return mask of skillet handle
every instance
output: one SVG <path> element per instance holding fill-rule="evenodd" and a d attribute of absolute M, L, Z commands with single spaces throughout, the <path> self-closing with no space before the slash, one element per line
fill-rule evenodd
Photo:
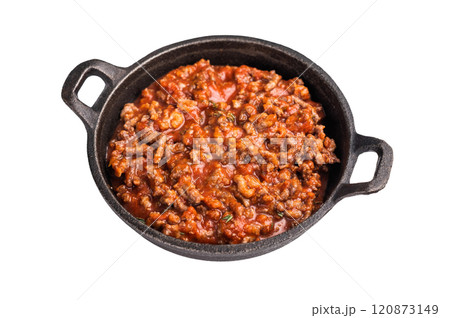
<path fill-rule="evenodd" d="M 353 161 L 353 165 L 350 170 L 353 171 L 357 158 L 360 154 L 371 151 L 376 152 L 378 156 L 377 164 L 373 179 L 369 182 L 355 183 L 349 183 L 351 172 L 348 176 L 343 184 L 338 189 L 335 195 L 335 201 L 337 202 L 346 197 L 361 194 L 369 194 L 377 192 L 383 189 L 387 183 L 389 178 L 391 169 L 393 162 L 393 149 L 384 141 L 373 137 L 369 137 L 357 134 L 355 143 L 352 151 Z"/>
<path fill-rule="evenodd" d="M 83 122 L 88 130 L 93 130 L 96 125 L 99 113 L 103 106 L 106 99 L 114 87 L 123 76 L 125 73 L 125 69 L 121 68 L 100 60 L 90 60 L 80 64 L 73 69 L 68 76 L 62 88 L 62 99 Z M 80 101 L 77 95 L 85 80 L 91 76 L 99 76 L 104 82 L 105 86 L 103 90 L 92 107 L 90 107 Z"/>

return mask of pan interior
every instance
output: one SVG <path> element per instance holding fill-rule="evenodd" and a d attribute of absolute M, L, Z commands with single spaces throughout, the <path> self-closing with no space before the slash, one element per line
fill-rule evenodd
<path fill-rule="evenodd" d="M 158 79 L 170 71 L 180 66 L 192 64 L 201 59 L 209 59 L 212 65 L 231 65 L 235 66 L 246 65 L 263 70 L 274 70 L 285 79 L 295 78 L 301 74 L 301 78 L 310 91 L 313 100 L 322 104 L 326 114 L 324 122 L 326 134 L 335 140 L 337 145 L 336 154 L 341 160 L 340 164 L 331 165 L 328 185 L 325 194 L 325 201 L 338 184 L 348 160 L 351 130 L 348 113 L 341 103 L 346 103 L 333 82 L 315 65 L 298 53 L 272 44 L 240 40 L 231 41 L 225 40 L 203 41 L 181 44 L 154 52 L 129 68 L 130 72 L 113 92 L 104 107 L 101 115 L 97 132 L 96 144 L 98 152 L 98 158 L 103 177 L 107 180 L 106 166 L 106 147 L 119 121 L 119 114 L 125 103 L 134 101 L 139 95 L 142 90 L 153 82 L 152 77 Z"/>

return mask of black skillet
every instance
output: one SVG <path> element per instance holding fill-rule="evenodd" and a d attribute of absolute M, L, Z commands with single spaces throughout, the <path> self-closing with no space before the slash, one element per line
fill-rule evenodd
<path fill-rule="evenodd" d="M 220 261 L 244 259 L 261 255 L 281 247 L 297 238 L 317 222 L 339 201 L 345 197 L 376 192 L 384 188 L 388 180 L 393 160 L 392 148 L 385 142 L 376 138 L 363 136 L 356 133 L 352 114 L 344 96 L 333 80 L 318 66 L 301 54 L 281 45 L 254 38 L 238 36 L 207 36 L 176 43 L 162 48 L 150 54 L 127 68 L 118 67 L 99 60 L 92 60 L 79 64 L 67 77 L 62 90 L 62 97 L 65 103 L 81 118 L 87 130 L 88 140 L 87 144 L 89 162 L 93 177 L 101 193 L 114 212 L 126 223 L 149 241 L 165 249 L 184 256 L 200 259 Z M 233 245 L 216 245 L 187 242 L 165 235 L 158 231 L 147 227 L 124 209 L 112 191 L 107 175 L 106 152 L 107 144 L 119 121 L 119 114 L 124 104 L 135 100 L 142 90 L 152 82 L 177 67 L 194 63 L 202 58 L 209 59 L 212 65 L 247 65 L 264 70 L 274 70 L 286 80 L 300 75 L 311 93 L 313 100 L 322 103 L 326 114 L 325 122 L 327 135 L 335 139 L 337 146 L 336 153 L 342 163 L 332 165 L 323 204 L 320 209 L 304 222 L 288 231 L 276 236 L 255 242 Z M 371 151 L 378 153 L 378 161 L 373 179 L 369 182 L 350 184 L 350 178 L 359 154 Z M 77 94 L 86 79 L 94 75 L 100 77 L 105 83 L 105 88 L 92 107 L 88 107 L 78 99 Z"/>

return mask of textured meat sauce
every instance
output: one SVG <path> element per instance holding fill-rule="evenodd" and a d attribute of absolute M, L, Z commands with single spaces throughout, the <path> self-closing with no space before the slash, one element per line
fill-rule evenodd
<path fill-rule="evenodd" d="M 326 181 L 327 165 L 339 162 L 334 152 L 336 146 L 334 140 L 326 136 L 321 121 L 325 115 L 321 105 L 311 100 L 308 89 L 300 79 L 284 80 L 273 71 L 265 71 L 247 66 L 213 66 L 206 60 L 201 60 L 193 65 L 179 67 L 144 89 L 137 100 L 125 105 L 120 115 L 120 122 L 108 146 L 108 159 L 112 189 L 127 210 L 149 226 L 173 237 L 187 241 L 216 244 L 233 244 L 257 241 L 283 232 L 305 220 L 321 206 Z"/>

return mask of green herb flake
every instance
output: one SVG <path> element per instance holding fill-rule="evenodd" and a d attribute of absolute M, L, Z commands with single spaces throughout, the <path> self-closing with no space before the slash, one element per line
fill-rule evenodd
<path fill-rule="evenodd" d="M 284 213 L 283 212 L 280 212 L 276 214 L 281 218 L 283 218 L 284 217 Z"/>
<path fill-rule="evenodd" d="M 233 217 L 233 215 L 231 214 L 229 214 L 225 216 L 221 219 L 225 220 L 225 223 L 228 223 Z"/>
<path fill-rule="evenodd" d="M 232 113 L 228 113 L 227 116 L 228 121 L 233 122 L 234 122 L 236 118 L 234 114 Z"/>
<path fill-rule="evenodd" d="M 184 232 L 180 232 L 179 231 L 180 235 L 185 235 L 185 233 Z"/>
<path fill-rule="evenodd" d="M 213 116 L 217 117 L 221 117 L 222 115 L 222 113 L 220 112 L 215 112 L 214 111 Z"/>
<path fill-rule="evenodd" d="M 212 102 L 212 107 L 215 109 L 219 109 L 218 105 L 213 101 L 210 101 L 211 104 Z"/>
<path fill-rule="evenodd" d="M 140 221 L 142 223 L 146 224 L 146 223 L 145 219 L 141 218 L 138 218 L 137 216 L 138 221 Z"/>

